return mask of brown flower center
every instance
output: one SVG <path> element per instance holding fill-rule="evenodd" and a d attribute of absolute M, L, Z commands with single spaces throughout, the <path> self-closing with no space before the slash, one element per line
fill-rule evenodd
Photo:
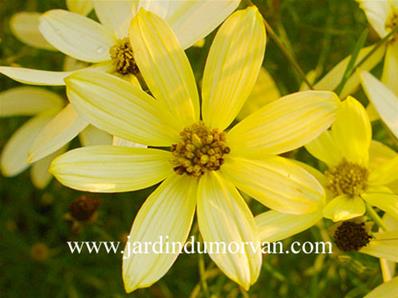
<path fill-rule="evenodd" d="M 338 248 L 344 251 L 357 251 L 361 248 L 366 246 L 369 243 L 372 236 L 368 234 L 368 233 L 365 227 L 365 223 L 358 223 L 347 221 L 345 221 L 338 227 L 334 234 L 334 239 L 336 244 Z"/>
<path fill-rule="evenodd" d="M 128 38 L 125 38 L 120 40 L 111 48 L 109 52 L 114 66 L 117 72 L 123 75 L 133 74 L 135 75 L 139 73 L 139 70 L 134 60 L 133 51 Z"/>
<path fill-rule="evenodd" d="M 344 194 L 353 197 L 361 194 L 367 187 L 368 173 L 367 169 L 357 164 L 343 160 L 339 165 L 326 171 L 325 174 L 327 181 L 327 188 L 336 196 Z"/>
<path fill-rule="evenodd" d="M 224 162 L 223 155 L 230 153 L 230 149 L 226 144 L 226 136 L 224 132 L 218 131 L 220 130 L 208 128 L 201 122 L 185 128 L 180 134 L 182 140 L 178 143 L 172 145 L 171 150 L 173 157 L 174 171 L 180 175 L 185 174 L 197 177 L 201 176 L 207 171 L 218 170 Z"/>

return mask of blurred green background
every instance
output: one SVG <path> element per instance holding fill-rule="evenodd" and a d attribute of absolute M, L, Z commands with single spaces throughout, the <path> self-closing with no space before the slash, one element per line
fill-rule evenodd
<path fill-rule="evenodd" d="M 176 263 L 164 278 L 149 289 L 139 290 L 128 296 L 124 292 L 121 277 L 121 255 L 106 254 L 92 255 L 86 253 L 81 255 L 71 254 L 66 244 L 68 240 L 98 241 L 103 240 L 121 240 L 128 232 L 135 215 L 151 189 L 130 193 L 89 195 L 101 202 L 93 220 L 74 224 L 67 217 L 71 203 L 84 194 L 64 187 L 54 179 L 45 190 L 36 190 L 30 181 L 29 170 L 14 178 L 0 177 L 0 297 L 227 297 L 361 297 L 381 282 L 378 260 L 358 254 L 326 256 L 306 255 L 282 255 L 264 256 L 263 268 L 258 282 L 246 293 L 222 274 L 206 256 L 202 257 L 206 267 L 208 291 L 200 288 L 199 255 L 181 255 Z M 316 68 L 323 74 L 353 50 L 356 41 L 363 30 L 368 27 L 365 16 L 353 0 L 270 0 L 256 2 L 271 25 L 294 55 L 305 72 Z M 18 41 L 10 32 L 9 19 L 15 13 L 21 11 L 44 11 L 55 8 L 65 8 L 64 0 L 0 0 L 0 65 L 18 65 L 40 69 L 55 70 L 62 69 L 64 55 L 57 53 L 34 49 Z M 282 94 L 298 90 L 301 80 L 273 42 L 268 40 L 264 65 L 274 78 Z M 193 48 L 187 51 L 198 81 L 200 79 L 207 53 L 214 34 L 209 36 L 203 49 Z M 12 134 L 28 118 L 15 118 L 0 119 L 0 150 Z M 313 228 L 289 240 L 318 241 L 322 239 L 318 227 Z M 0 75 L 0 91 L 21 85 Z M 313 160 L 302 150 L 291 153 L 291 156 L 315 165 Z M 255 214 L 265 210 L 251 201 L 252 209 Z M 370 31 L 367 44 L 373 43 L 377 37 Z M 64 96 L 63 87 L 50 88 Z M 385 140 L 385 134 L 382 130 L 376 137 Z M 76 139 L 71 147 L 80 145 Z M 359 98 L 364 98 L 360 91 Z"/>

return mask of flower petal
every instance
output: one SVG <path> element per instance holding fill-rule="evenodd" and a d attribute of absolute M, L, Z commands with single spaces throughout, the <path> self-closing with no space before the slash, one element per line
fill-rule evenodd
<path fill-rule="evenodd" d="M 88 125 L 84 130 L 80 132 L 79 138 L 83 146 L 102 145 L 111 145 L 113 141 L 113 137 L 109 134 L 91 125 Z"/>
<path fill-rule="evenodd" d="M 372 192 L 372 190 L 370 190 L 361 196 L 366 201 L 371 205 L 376 207 L 384 211 L 391 216 L 398 220 L 398 195 L 392 193 L 382 192 Z"/>
<path fill-rule="evenodd" d="M 280 213 L 276 211 L 271 210 L 263 213 L 255 217 L 255 219 L 258 230 L 260 241 L 274 242 L 282 240 L 292 236 L 308 229 L 314 225 L 322 219 L 322 212 L 317 211 L 313 213 L 300 215 L 296 215 Z"/>
<path fill-rule="evenodd" d="M 115 44 L 115 38 L 110 30 L 98 23 L 84 16 L 63 10 L 50 10 L 42 15 L 39 28 L 41 32 L 48 42 L 60 51 L 67 55 L 71 56 L 76 59 L 88 62 L 100 62 L 110 60 L 109 48 Z"/>
<path fill-rule="evenodd" d="M 352 56 L 348 56 L 339 63 L 331 70 L 318 82 L 314 86 L 314 90 L 335 90 L 341 81 L 350 60 Z M 381 46 L 361 65 L 360 69 L 369 71 L 372 69 L 383 59 L 385 51 L 385 47 Z M 354 93 L 360 85 L 360 79 L 359 75 L 356 71 L 348 80 L 345 85 L 340 95 L 341 98 L 345 98 L 349 95 Z M 357 57 L 356 62 L 357 63 L 363 59 L 367 55 L 372 51 L 374 45 L 361 49 Z"/>
<path fill-rule="evenodd" d="M 199 120 L 199 99 L 194 76 L 188 60 L 175 35 L 166 22 L 159 17 L 151 13 L 141 9 L 132 22 L 129 30 L 129 34 L 136 62 L 144 79 L 155 98 L 161 101 L 170 112 L 175 116 L 174 121 L 179 122 L 181 129 Z"/>
<path fill-rule="evenodd" d="M 12 16 L 10 23 L 10 28 L 12 32 L 19 40 L 28 45 L 37 48 L 49 50 L 57 50 L 48 43 L 42 35 L 39 30 L 39 19 L 41 14 L 36 12 L 19 12 Z"/>
<path fill-rule="evenodd" d="M 227 136 L 228 145 L 231 147 L 231 153 L 239 152 L 239 154 L 252 153 L 277 154 L 289 151 L 298 148 L 313 140 L 329 127 L 335 118 L 336 111 L 339 105 L 339 100 L 335 93 L 324 91 L 303 91 L 286 96 L 265 106 L 256 112 L 246 118 L 231 129 Z"/>
<path fill-rule="evenodd" d="M 92 0 L 66 0 L 66 5 L 69 11 L 83 15 L 88 15 L 93 8 L 93 5 Z"/>
<path fill-rule="evenodd" d="M 369 22 L 373 28 L 378 34 L 382 38 L 387 34 L 385 26 L 389 11 L 389 0 L 380 0 L 376 1 L 362 0 L 356 0 L 364 11 L 367 17 Z"/>
<path fill-rule="evenodd" d="M 343 160 L 343 156 L 333 138 L 331 133 L 328 131 L 326 131 L 317 138 L 305 146 L 309 153 L 318 159 L 322 161 L 330 167 L 335 166 Z"/>
<path fill-rule="evenodd" d="M 165 252 L 168 247 L 172 248 L 171 243 L 179 243 L 184 244 L 188 237 L 192 223 L 195 210 L 197 187 L 197 180 L 186 176 L 182 176 L 172 175 L 161 184 L 148 198 L 139 211 L 134 221 L 128 240 L 130 244 L 130 251 L 127 246 L 124 251 L 123 264 L 123 279 L 126 291 L 128 293 L 140 288 L 148 287 L 160 279 L 169 269 L 176 259 L 179 253 L 171 252 L 169 253 Z M 134 252 L 132 245 L 141 245 L 148 242 L 155 243 L 160 243 L 158 250 L 163 250 L 163 253 L 156 253 L 155 248 L 147 254 L 135 254 L 129 255 L 129 252 Z"/>
<path fill-rule="evenodd" d="M 38 134 L 41 130 L 48 122 L 52 117 L 52 115 L 45 113 L 37 116 L 31 119 L 18 129 L 12 136 L 9 140 L 4 147 L 1 157 L 1 169 L 4 176 L 13 176 L 17 175 L 30 166 L 27 160 L 29 150 L 33 141 Z"/>
<path fill-rule="evenodd" d="M 395 136 L 398 137 L 398 96 L 396 95 L 382 83 L 369 73 L 363 72 L 361 73 L 362 83 L 365 91 L 370 101 L 372 102 L 381 118 Z"/>
<path fill-rule="evenodd" d="M 395 296 L 393 295 L 396 295 L 398 288 L 398 277 L 396 277 L 391 280 L 380 285 L 374 289 L 363 298 L 390 298 Z"/>
<path fill-rule="evenodd" d="M 382 165 L 387 162 L 388 162 L 398 156 L 396 152 L 387 146 L 380 142 L 372 140 L 369 152 L 369 168 L 372 177 L 372 172 L 376 170 Z"/>
<path fill-rule="evenodd" d="M 384 163 L 372 171 L 369 176 L 369 182 L 373 184 L 374 185 L 385 185 L 393 182 L 397 180 L 398 180 L 398 156 L 397 156 L 393 158 Z"/>
<path fill-rule="evenodd" d="M 30 162 L 34 162 L 45 157 L 50 154 L 61 148 L 79 134 L 84 129 L 88 126 L 88 122 L 78 115 L 70 103 L 65 108 L 58 113 L 42 130 L 35 139 L 29 152 L 28 159 Z"/>
<path fill-rule="evenodd" d="M 390 261 L 398 262 L 398 253 L 397 255 L 398 247 L 398 231 L 389 231 L 387 232 L 382 232 L 372 234 L 375 238 L 370 241 L 367 246 L 360 249 L 360 252 L 379 258 L 383 258 Z"/>
<path fill-rule="evenodd" d="M 261 68 L 256 82 L 252 91 L 247 100 L 240 111 L 237 117 L 237 120 L 241 120 L 253 113 L 263 106 L 280 98 L 280 93 L 277 87 L 275 82 L 271 76 L 266 70 L 265 68 Z"/>
<path fill-rule="evenodd" d="M 64 103 L 62 98 L 57 94 L 44 89 L 32 87 L 16 87 L 0 93 L 0 117 L 19 116 L 19 115 L 24 116 L 34 115 L 49 110 L 57 110 L 61 109 Z"/>
<path fill-rule="evenodd" d="M 256 229 L 254 219 L 246 203 L 232 184 L 226 180 L 218 173 L 213 171 L 202 176 L 199 183 L 197 212 L 199 229 L 203 238 L 204 242 L 214 242 L 223 243 L 227 247 L 234 243 L 238 244 L 240 249 L 238 253 L 232 253 L 229 251 L 225 253 L 219 252 L 209 251 L 209 256 L 227 276 L 247 290 L 257 279 L 260 271 L 261 263 L 261 254 L 260 250 L 249 246 L 247 243 L 257 244 L 258 239 L 256 235 Z"/>
<path fill-rule="evenodd" d="M 169 23 L 176 35 L 182 47 L 187 48 L 194 44 L 197 41 L 205 37 L 223 22 L 238 6 L 240 2 L 239 0 L 222 0 L 218 1 L 206 0 L 176 1 L 153 1 L 139 1 L 139 5 L 138 8 L 142 7 L 147 10 L 153 12 L 163 18 Z"/>
<path fill-rule="evenodd" d="M 365 213 L 365 205 L 362 199 L 358 197 L 351 198 L 344 195 L 341 195 L 331 200 L 325 207 L 323 211 L 324 217 L 328 218 L 334 221 L 334 222 L 346 220 L 356 217 L 361 216 Z"/>
<path fill-rule="evenodd" d="M 318 209 L 323 202 L 325 195 L 323 188 L 315 178 L 302 168 L 294 163 L 284 158 L 276 156 L 263 157 L 259 159 L 230 156 L 226 157 L 221 170 L 225 177 L 235 185 L 239 189 L 268 207 L 276 210 L 280 212 L 295 214 L 311 213 Z"/>
<path fill-rule="evenodd" d="M 219 30 L 214 40 L 209 52 L 203 76 L 202 91 L 202 111 L 203 121 L 211 127 L 223 130 L 228 127 L 237 115 L 252 91 L 257 79 L 263 59 L 265 50 L 266 36 L 262 18 L 256 7 L 252 7 L 245 10 L 238 11 L 226 20 Z"/>
<path fill-rule="evenodd" d="M 398 97 L 398 86 L 396 82 L 396 78 L 398 77 L 398 42 L 392 42 L 387 46 L 387 50 L 385 56 L 384 66 L 383 70 L 382 81 L 389 89 L 393 91 L 396 96 Z"/>
<path fill-rule="evenodd" d="M 111 29 L 116 33 L 119 38 L 125 38 L 128 34 L 128 27 L 131 20 L 133 16 L 133 3 L 135 7 L 137 1 L 131 0 L 117 1 L 113 1 L 93 0 L 93 2 L 96 14 L 101 23 Z"/>
<path fill-rule="evenodd" d="M 147 146 L 142 144 L 131 142 L 122 138 L 121 138 L 114 136 L 113 139 L 112 145 L 115 146 L 120 146 L 136 148 L 147 148 Z"/>
<path fill-rule="evenodd" d="M 57 156 L 65 152 L 67 149 L 65 145 L 64 147 L 51 154 L 44 158 L 32 164 L 31 169 L 31 176 L 32 182 L 36 188 L 40 189 L 44 189 L 49 183 L 51 181 L 52 177 L 48 170 L 53 159 Z"/>
<path fill-rule="evenodd" d="M 39 70 L 19 67 L 14 67 L 0 66 L 0 73 L 14 80 L 24 84 L 34 85 L 57 86 L 61 86 L 65 85 L 64 78 L 73 73 L 71 72 L 64 72 Z"/>
<path fill-rule="evenodd" d="M 357 100 L 349 96 L 342 104 L 336 115 L 336 120 L 332 126 L 331 134 L 337 147 L 340 148 L 340 151 L 344 158 L 351 162 L 357 163 L 361 165 L 367 166 L 368 162 L 370 145 L 372 136 L 371 125 L 365 109 Z"/>
<path fill-rule="evenodd" d="M 156 149 L 122 147 L 116 146 L 103 145 L 101 146 L 89 146 L 71 150 L 57 158 L 51 164 L 50 171 L 61 183 L 69 187 L 80 190 L 94 192 L 121 192 L 137 190 L 151 186 L 163 180 L 172 173 L 172 167 L 170 163 L 171 156 L 169 152 Z"/>
<path fill-rule="evenodd" d="M 97 127 L 109 133 L 126 139 L 131 141 L 154 146 L 168 146 L 179 141 L 178 129 L 173 122 L 173 116 L 166 111 L 161 109 L 158 102 L 139 88 L 128 82 L 115 76 L 109 74 L 92 71 L 80 71 L 75 73 L 66 79 L 67 85 L 67 94 L 69 99 L 79 113 Z"/>

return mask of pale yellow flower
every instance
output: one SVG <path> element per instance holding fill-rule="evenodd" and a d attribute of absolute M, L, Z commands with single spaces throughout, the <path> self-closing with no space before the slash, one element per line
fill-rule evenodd
<path fill-rule="evenodd" d="M 256 8 L 252 7 L 233 14 L 220 28 L 209 51 L 203 77 L 201 106 L 193 73 L 188 60 L 173 31 L 164 20 L 149 12 L 141 10 L 133 21 L 130 30 L 131 42 L 139 69 L 153 96 L 117 77 L 105 73 L 89 71 L 77 72 L 66 79 L 68 97 L 77 110 L 96 126 L 124 139 L 151 146 L 147 148 L 100 146 L 72 150 L 53 161 L 51 171 L 64 185 L 81 190 L 101 192 L 133 191 L 163 182 L 148 198 L 135 218 L 130 235 L 130 242 L 158 241 L 159 236 L 168 236 L 170 241 L 185 242 L 189 234 L 196 207 L 199 227 L 203 240 L 209 242 L 256 241 L 254 218 L 238 190 L 245 192 L 267 206 L 286 212 L 301 214 L 318 209 L 324 199 L 324 190 L 314 177 L 292 162 L 276 155 L 297 148 L 314 139 L 333 122 L 340 101 L 334 93 L 325 91 L 309 91 L 290 95 L 266 105 L 240 122 L 231 129 L 227 130 L 250 94 L 260 70 L 265 50 L 265 32 L 262 19 Z M 127 292 L 151 285 L 163 276 L 173 264 L 178 254 L 157 254 L 133 255 L 123 262 L 123 277 Z M 213 252 L 210 256 L 226 275 L 246 289 L 257 280 L 261 264 L 261 254 L 247 249 L 241 254 L 217 254 Z"/>

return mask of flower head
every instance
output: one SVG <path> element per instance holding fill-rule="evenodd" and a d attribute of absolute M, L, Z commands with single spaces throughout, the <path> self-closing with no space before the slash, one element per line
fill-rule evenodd
<path fill-rule="evenodd" d="M 137 190 L 161 182 L 160 186 L 150 195 L 135 218 L 130 235 L 130 241 L 155 241 L 167 235 L 171 241 L 186 242 L 196 209 L 200 232 L 205 242 L 257 242 L 257 236 L 253 215 L 237 189 L 244 191 L 267 206 L 292 213 L 305 213 L 317 208 L 324 198 L 323 189 L 314 177 L 292 162 L 276 155 L 297 148 L 314 139 L 332 123 L 339 101 L 333 92 L 311 91 L 290 95 L 265 106 L 228 130 L 252 90 L 260 70 L 265 49 L 266 37 L 262 19 L 255 7 L 233 13 L 220 28 L 209 51 L 203 77 L 201 106 L 192 70 L 178 39 L 166 22 L 152 13 L 141 10 L 132 22 L 129 34 L 137 65 L 153 97 L 126 81 L 108 74 L 90 71 L 78 72 L 67 78 L 68 97 L 79 112 L 97 126 L 119 137 L 139 143 L 148 144 L 149 148 L 134 148 L 107 146 L 97 146 L 70 151 L 53 162 L 51 170 L 62 183 L 73 188 L 90 191 L 111 192 Z M 127 292 L 151 285 L 164 275 L 176 259 L 178 254 L 148 255 L 126 257 L 123 263 L 123 277 Z M 247 290 L 257 279 L 261 265 L 261 254 L 246 247 L 242 254 L 222 254 L 210 253 L 210 257 L 228 276 Z"/>

